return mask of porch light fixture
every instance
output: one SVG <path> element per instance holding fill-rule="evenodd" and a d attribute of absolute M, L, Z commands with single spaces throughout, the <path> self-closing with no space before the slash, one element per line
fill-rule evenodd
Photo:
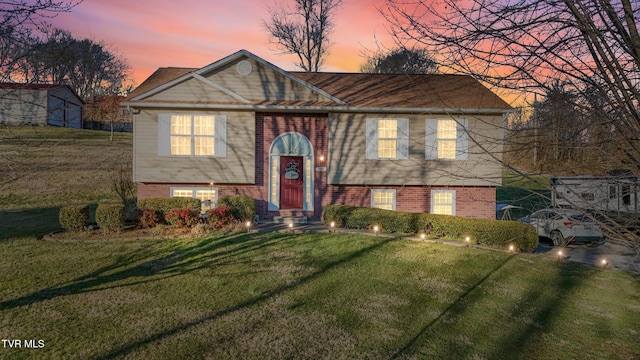
<path fill-rule="evenodd" d="M 325 161 L 325 157 L 324 155 L 320 155 L 319 158 L 319 162 L 323 162 Z"/>

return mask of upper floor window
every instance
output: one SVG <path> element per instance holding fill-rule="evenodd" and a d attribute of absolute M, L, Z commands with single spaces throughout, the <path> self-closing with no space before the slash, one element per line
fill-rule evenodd
<path fill-rule="evenodd" d="M 189 156 L 222 157 L 226 156 L 226 117 L 218 115 L 191 115 L 161 114 L 159 117 L 159 130 L 158 147 L 159 155 L 164 156 Z"/>
<path fill-rule="evenodd" d="M 408 159 L 409 119 L 367 119 L 366 126 L 366 159 Z"/>
<path fill-rule="evenodd" d="M 434 160 L 438 159 L 447 160 L 464 160 L 468 159 L 468 148 L 467 119 L 456 120 L 450 119 L 427 119 L 425 122 L 426 127 L 425 150 L 425 158 L 428 160 Z"/>

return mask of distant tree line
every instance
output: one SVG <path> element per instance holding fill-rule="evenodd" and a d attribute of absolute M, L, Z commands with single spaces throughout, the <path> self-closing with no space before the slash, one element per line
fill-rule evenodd
<path fill-rule="evenodd" d="M 54 28 L 49 24 L 50 19 L 61 13 L 69 11 L 80 2 L 75 1 L 45 0 L 38 0 L 27 2 L 20 0 L 3 1 L 0 7 L 0 81 L 5 82 L 34 83 L 52 83 L 69 85 L 83 100 L 93 96 L 123 94 L 130 90 L 132 85 L 128 78 L 129 67 L 126 61 L 107 44 L 89 39 L 78 39 L 66 30 Z"/>

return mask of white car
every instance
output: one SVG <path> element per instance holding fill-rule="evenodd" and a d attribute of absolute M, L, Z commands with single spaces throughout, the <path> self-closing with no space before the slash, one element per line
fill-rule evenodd
<path fill-rule="evenodd" d="M 576 210 L 558 208 L 556 209 L 545 209 L 537 211 L 530 215 L 520 219 L 520 221 L 529 223 L 535 227 L 539 237 L 550 239 L 554 246 L 564 246 L 570 243 L 593 245 L 604 240 L 604 236 L 599 226 L 591 218 Z"/>

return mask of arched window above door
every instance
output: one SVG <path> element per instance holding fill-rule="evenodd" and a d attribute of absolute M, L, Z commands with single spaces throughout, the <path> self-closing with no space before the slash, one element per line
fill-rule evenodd
<path fill-rule="evenodd" d="M 304 135 L 293 132 L 289 132 L 281 135 L 275 139 L 271 146 L 270 155 L 288 155 L 309 156 L 313 156 L 313 150 L 310 142 Z"/>

